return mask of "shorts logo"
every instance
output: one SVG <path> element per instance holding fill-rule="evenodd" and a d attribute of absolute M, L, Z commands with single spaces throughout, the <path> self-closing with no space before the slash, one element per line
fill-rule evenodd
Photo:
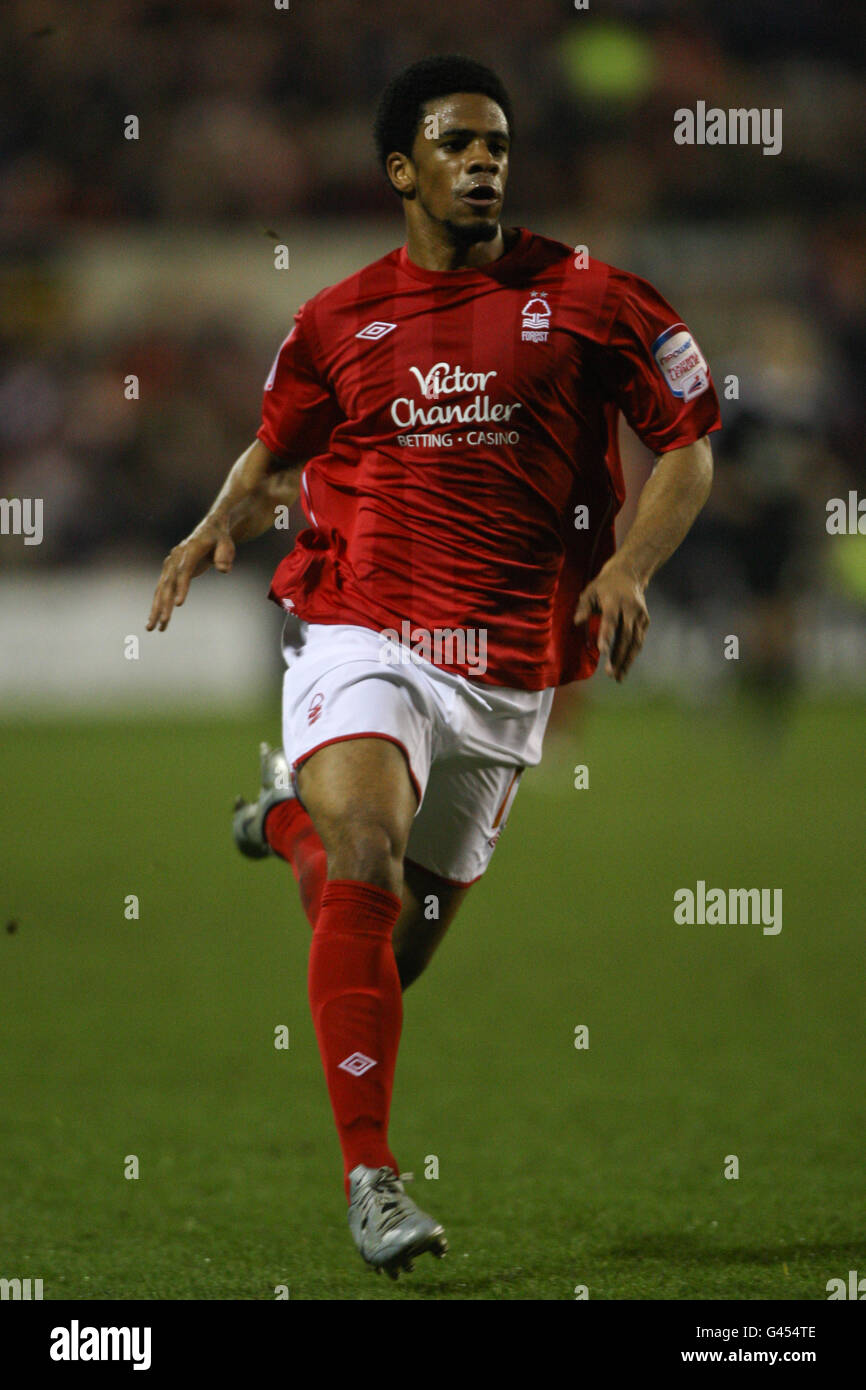
<path fill-rule="evenodd" d="M 318 692 L 312 696 L 308 710 L 308 724 L 312 725 L 316 722 L 320 715 L 324 702 L 325 697 L 323 693 Z"/>
<path fill-rule="evenodd" d="M 545 298 L 541 296 L 536 296 L 529 299 L 521 311 L 522 317 L 522 341 L 547 342 L 551 313 L 551 309 Z"/>
<path fill-rule="evenodd" d="M 515 799 L 522 774 L 521 770 L 516 770 L 513 774 L 507 788 L 505 795 L 493 822 L 493 835 L 489 838 L 487 843 L 491 848 L 495 848 L 502 833 L 506 826 L 511 807 Z"/>
<path fill-rule="evenodd" d="M 673 395 L 679 399 L 690 400 L 704 392 L 709 387 L 709 374 L 707 364 L 697 344 L 684 324 L 675 324 L 661 334 L 652 345 L 653 356 Z"/>
<path fill-rule="evenodd" d="M 394 323 L 379 321 L 373 321 L 355 335 L 356 338 L 375 341 L 385 336 L 398 326 Z"/>
<path fill-rule="evenodd" d="M 355 1052 L 347 1057 L 337 1066 L 350 1074 L 356 1076 L 361 1076 L 377 1064 L 375 1060 L 370 1058 L 361 1052 Z"/>

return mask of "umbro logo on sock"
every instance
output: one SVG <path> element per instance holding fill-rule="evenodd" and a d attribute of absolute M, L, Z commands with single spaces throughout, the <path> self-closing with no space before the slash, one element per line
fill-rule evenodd
<path fill-rule="evenodd" d="M 357 1051 L 343 1059 L 338 1065 L 340 1069 L 342 1069 L 355 1076 L 361 1076 L 378 1063 L 364 1054 Z"/>

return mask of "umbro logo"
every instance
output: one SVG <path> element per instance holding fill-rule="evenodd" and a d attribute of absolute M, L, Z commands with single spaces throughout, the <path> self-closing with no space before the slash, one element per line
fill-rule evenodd
<path fill-rule="evenodd" d="M 356 1076 L 360 1076 L 376 1065 L 376 1061 L 370 1058 L 364 1054 L 357 1051 L 346 1057 L 338 1066 L 352 1075 Z"/>
<path fill-rule="evenodd" d="M 373 321 L 356 334 L 356 338 L 370 340 L 377 340 L 385 336 L 398 326 L 394 323 L 379 321 Z"/>

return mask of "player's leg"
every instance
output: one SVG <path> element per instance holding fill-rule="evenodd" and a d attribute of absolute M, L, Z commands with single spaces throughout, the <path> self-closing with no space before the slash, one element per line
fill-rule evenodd
<path fill-rule="evenodd" d="M 292 863 L 313 928 L 309 975 L 311 1009 L 344 1159 L 350 1228 L 365 1261 L 394 1275 L 422 1250 L 442 1255 L 448 1247 L 441 1226 L 415 1206 L 402 1190 L 387 1134 L 393 1076 L 402 1022 L 402 990 L 391 937 L 403 910 L 403 856 L 410 827 L 429 775 L 436 710 L 430 694 L 410 663 L 396 667 L 377 632 L 351 625 L 310 625 L 291 622 L 286 623 L 283 742 L 292 752 L 294 777 L 290 780 L 285 756 L 263 749 L 262 790 L 258 801 L 236 805 L 234 831 L 239 848 L 257 858 L 275 851 Z"/>
<path fill-rule="evenodd" d="M 328 880 L 349 879 L 364 882 L 399 896 L 403 883 L 403 856 L 418 802 L 403 750 L 389 739 L 358 736 L 330 743 L 307 758 L 297 770 L 298 790 L 328 857 Z"/>
<path fill-rule="evenodd" d="M 552 697 L 545 696 L 515 719 L 506 694 L 504 718 L 496 709 L 496 694 L 488 692 L 488 712 L 460 710 L 455 701 L 451 707 L 451 720 L 455 733 L 455 746 L 447 756 L 433 762 L 427 779 L 423 803 L 413 820 L 404 865 L 404 912 L 393 935 L 404 989 L 426 968 L 461 906 L 470 886 L 483 876 L 506 825 L 525 769 L 515 754 L 537 762 Z"/>
<path fill-rule="evenodd" d="M 468 890 L 467 886 L 453 884 L 419 865 L 404 859 L 402 867 L 401 910 L 392 934 L 392 945 L 403 992 L 423 972 L 454 919 Z M 274 852 L 290 861 L 298 885 L 303 905 L 311 925 L 315 927 L 330 859 L 308 813 L 296 799 L 275 808 L 265 820 L 265 833 Z M 343 876 L 335 871 L 330 877 Z"/>
<path fill-rule="evenodd" d="M 448 1249 L 442 1227 L 407 1198 L 398 1179 L 399 1167 L 388 1145 L 388 1125 L 394 1074 L 402 1024 L 402 989 L 391 938 L 402 909 L 403 855 L 419 798 L 402 748 L 386 738 L 346 737 L 321 747 L 299 765 L 297 787 L 327 854 L 328 876 L 313 934 L 309 968 L 310 1005 L 343 1155 L 350 1227 L 360 1252 L 369 1263 L 396 1276 L 398 1268 L 411 1268 L 412 1256 L 428 1250 L 439 1256 Z"/>
<path fill-rule="evenodd" d="M 249 802 L 239 795 L 234 806 L 232 827 L 235 844 L 245 856 L 258 860 L 273 854 L 288 863 L 298 884 L 302 905 L 312 927 L 315 923 L 327 874 L 327 857 L 323 846 L 305 809 L 295 795 L 290 768 L 283 750 L 261 743 L 260 748 L 260 791 L 255 801 Z"/>
<path fill-rule="evenodd" d="M 480 692 L 464 685 L 454 686 L 453 680 L 437 671 L 427 677 L 447 708 L 447 736 L 439 740 L 437 757 L 431 762 L 422 803 L 414 817 L 407 846 L 405 875 L 414 905 L 399 938 L 406 984 L 426 967 L 463 902 L 469 887 L 483 876 L 506 826 L 525 770 L 540 761 L 544 732 L 552 702 L 553 690 L 531 694 L 490 688 Z"/>
<path fill-rule="evenodd" d="M 345 1178 L 359 1164 L 372 1168 L 386 1166 L 400 1172 L 387 1140 L 392 1084 L 402 1023 L 401 987 L 391 937 L 402 908 L 402 860 L 417 800 L 402 750 L 386 739 L 357 737 L 331 743 L 314 752 L 297 770 L 298 790 L 327 854 L 328 875 L 314 929 L 309 968 L 309 993 L 314 1022 L 344 1158 Z"/>
<path fill-rule="evenodd" d="M 426 968 L 454 919 L 468 891 L 468 886 L 453 884 L 409 859 L 404 859 L 403 908 L 393 933 L 393 945 L 403 992 Z"/>
<path fill-rule="evenodd" d="M 238 797 L 234 811 L 233 826 L 235 842 L 247 857 L 259 859 L 272 854 L 288 863 L 297 882 L 303 908 L 311 927 L 315 926 L 327 877 L 327 853 L 308 813 L 293 791 L 288 763 L 282 750 L 261 745 L 261 790 L 255 803 Z M 467 890 L 461 886 L 452 884 L 419 865 L 404 860 L 402 900 L 403 906 L 391 939 L 403 990 L 423 971 L 454 918 Z"/>

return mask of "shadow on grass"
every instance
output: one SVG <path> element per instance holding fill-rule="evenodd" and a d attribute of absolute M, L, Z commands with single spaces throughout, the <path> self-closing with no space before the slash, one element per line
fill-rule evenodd
<path fill-rule="evenodd" d="M 760 1245 L 712 1246 L 704 1236 L 677 1233 L 668 1235 L 654 1235 L 614 1245 L 598 1245 L 589 1257 L 633 1262 L 637 1265 L 651 1261 L 665 1262 L 671 1275 L 695 1266 L 735 1269 L 739 1267 L 772 1268 L 784 1263 L 799 1264 L 804 1260 L 820 1262 L 828 1277 L 845 1277 L 849 1268 L 866 1269 L 866 1240 L 808 1241 L 782 1244 L 775 1247 Z M 540 1286 L 558 1283 L 555 1270 L 549 1265 L 531 1264 L 523 1267 L 474 1272 L 453 1266 L 438 1279 L 418 1277 L 416 1273 L 390 1286 L 398 1297 L 401 1291 L 415 1299 L 448 1301 L 466 1299 L 498 1298 L 507 1290 L 523 1286 L 527 1298 L 537 1300 L 540 1295 L 532 1291 Z M 556 1301 L 564 1295 L 556 1293 L 549 1296 Z M 569 1275 L 563 1276 L 568 1284 Z"/>
<path fill-rule="evenodd" d="M 673 1265 L 684 1263 L 717 1266 L 744 1264 L 771 1266 L 783 1262 L 820 1258 L 839 1261 L 858 1260 L 866 1267 L 866 1238 L 856 1241 L 843 1239 L 819 1242 L 807 1240 L 770 1247 L 766 1245 L 712 1245 L 706 1236 L 677 1233 L 666 1235 L 653 1235 L 596 1250 L 595 1254 L 620 1259 L 645 1259 L 662 1260 Z"/>

